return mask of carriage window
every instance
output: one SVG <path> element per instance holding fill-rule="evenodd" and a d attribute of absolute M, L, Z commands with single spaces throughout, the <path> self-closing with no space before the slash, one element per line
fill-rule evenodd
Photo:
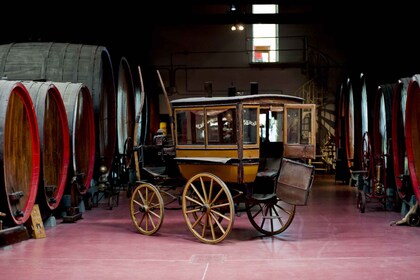
<path fill-rule="evenodd" d="M 204 145 L 204 133 L 205 129 L 204 124 L 204 114 L 203 110 L 187 110 L 185 111 L 177 111 L 176 115 L 177 129 L 177 143 L 180 145 L 186 145 L 197 144 Z"/>
<path fill-rule="evenodd" d="M 260 113 L 260 135 L 261 141 L 267 141 L 267 137 L 270 142 L 283 142 L 283 127 L 284 123 L 283 118 L 283 110 L 279 111 L 267 111 L 263 113 Z"/>
<path fill-rule="evenodd" d="M 294 143 L 299 143 L 299 128 L 300 110 L 298 109 L 290 109 L 288 110 L 287 121 L 287 143 L 293 144 Z"/>
<path fill-rule="evenodd" d="M 287 130 L 288 136 L 287 134 L 288 143 L 291 144 L 295 143 L 298 144 L 312 144 L 311 131 L 312 133 L 311 112 L 311 108 L 307 109 L 289 109 L 288 112 Z"/>
<path fill-rule="evenodd" d="M 243 111 L 243 140 L 244 144 L 256 144 L 257 142 L 257 134 L 258 136 L 257 127 L 257 108 L 245 108 Z"/>
<path fill-rule="evenodd" d="M 315 159 L 316 132 L 315 121 L 316 113 L 315 115 L 316 105 L 314 104 L 284 104 L 284 128 L 285 126 L 284 135 L 284 155 L 288 157 L 303 158 L 310 158 Z"/>
<path fill-rule="evenodd" d="M 280 112 L 270 111 L 270 131 L 269 138 L 270 142 L 283 142 L 283 127 L 284 123 L 283 118 L 283 111 Z"/>
<path fill-rule="evenodd" d="M 225 109 L 207 109 L 206 113 L 207 115 L 207 122 L 208 144 L 236 144 L 236 138 L 235 131 L 236 133 L 235 120 L 236 112 L 234 108 L 229 108 Z"/>

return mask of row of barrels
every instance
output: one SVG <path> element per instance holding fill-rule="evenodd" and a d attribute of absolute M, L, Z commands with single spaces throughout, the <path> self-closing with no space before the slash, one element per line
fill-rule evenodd
<path fill-rule="evenodd" d="M 77 173 L 83 173 L 84 182 L 87 186 L 92 178 L 95 153 L 95 136 L 93 103 L 89 90 L 82 83 L 62 83 L 23 81 L 21 82 L 0 80 L 1 119 L 0 128 L 1 141 L 0 150 L 0 156 L 4 188 L 1 188 L 1 209 L 14 224 L 24 223 L 28 218 L 37 197 L 39 202 L 42 207 L 46 206 L 52 210 L 58 207 L 66 186 L 68 175 L 72 176 Z"/>
<path fill-rule="evenodd" d="M 86 194 L 94 178 L 99 175 L 101 166 L 110 171 L 117 153 L 123 153 L 125 139 L 133 137 L 135 118 L 139 109 L 138 102 L 142 93 L 138 82 L 126 58 L 121 58 L 118 65 L 118 77 L 114 77 L 114 67 L 108 50 L 103 46 L 48 42 L 31 42 L 0 45 L 0 101 L 0 211 L 6 214 L 6 224 L 22 224 L 27 221 L 35 201 L 40 204 L 40 208 L 51 212 L 58 207 L 64 192 L 74 176 L 82 175 L 84 188 L 79 189 L 80 194 Z"/>
<path fill-rule="evenodd" d="M 361 74 L 359 77 L 347 79 L 341 86 L 337 109 L 338 118 L 336 124 L 336 146 L 343 149 L 345 163 L 344 165 L 347 170 L 364 170 L 368 168 L 366 176 L 378 176 L 390 191 L 395 190 L 397 197 L 408 203 L 420 200 L 420 86 L 420 75 L 402 78 L 392 83 L 379 83 L 367 78 L 365 74 Z M 379 174 L 375 175 L 374 164 L 376 159 L 380 159 L 383 166 Z"/>

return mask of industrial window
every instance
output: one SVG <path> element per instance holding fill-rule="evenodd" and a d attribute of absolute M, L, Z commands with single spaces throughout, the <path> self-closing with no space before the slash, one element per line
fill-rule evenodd
<path fill-rule="evenodd" d="M 278 55 L 278 24 L 252 24 L 252 62 L 257 63 L 279 62 Z M 270 5 L 267 4 L 263 5 L 252 5 L 252 14 L 274 14 L 278 13 L 278 5 Z"/>

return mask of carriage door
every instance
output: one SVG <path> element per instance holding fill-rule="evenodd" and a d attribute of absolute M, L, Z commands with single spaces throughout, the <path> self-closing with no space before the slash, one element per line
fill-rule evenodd
<path fill-rule="evenodd" d="M 295 158 L 315 159 L 316 145 L 316 135 L 315 114 L 316 104 L 284 104 L 284 134 L 283 132 L 284 139 L 284 157 Z"/>

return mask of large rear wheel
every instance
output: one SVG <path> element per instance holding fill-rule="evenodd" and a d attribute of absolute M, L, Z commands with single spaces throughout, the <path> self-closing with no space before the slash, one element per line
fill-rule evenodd
<path fill-rule="evenodd" d="M 230 192 L 225 183 L 218 177 L 210 173 L 201 173 L 192 177 L 186 184 L 182 196 L 182 208 L 185 220 L 189 229 L 197 239 L 204 243 L 215 244 L 224 240 L 230 232 L 232 228 L 234 220 L 234 203 Z"/>

